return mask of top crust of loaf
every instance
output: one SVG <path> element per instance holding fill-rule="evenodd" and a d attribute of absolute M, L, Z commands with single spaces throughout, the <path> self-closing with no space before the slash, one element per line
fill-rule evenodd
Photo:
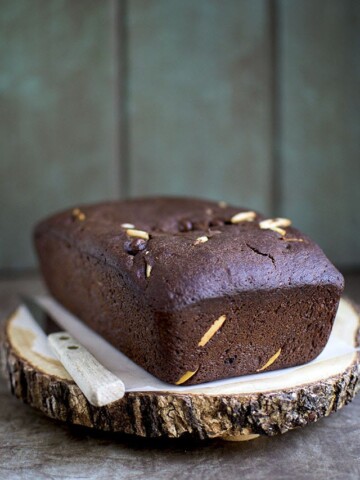
<path fill-rule="evenodd" d="M 343 277 L 314 242 L 285 221 L 266 222 L 264 216 L 249 209 L 228 206 L 221 202 L 214 202 L 188 198 L 157 197 L 80 206 L 55 215 L 41 222 L 35 229 L 35 242 L 42 236 L 54 236 L 63 240 L 67 245 L 95 258 L 117 270 L 129 286 L 140 294 L 148 305 L 158 311 L 174 311 L 205 299 L 231 296 L 247 291 L 284 289 L 307 286 L 333 286 L 340 296 L 343 289 Z"/>

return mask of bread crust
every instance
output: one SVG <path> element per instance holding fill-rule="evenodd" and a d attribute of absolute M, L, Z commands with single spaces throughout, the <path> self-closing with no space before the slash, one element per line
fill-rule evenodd
<path fill-rule="evenodd" d="M 322 351 L 329 337 L 343 287 L 343 277 L 314 242 L 290 225 L 268 228 L 272 223 L 256 212 L 204 200 L 166 197 L 158 197 L 81 206 L 55 215 L 41 222 L 35 229 L 35 243 L 45 281 L 52 295 L 67 308 L 116 347 L 155 376 L 169 383 L 176 383 L 188 372 L 195 372 L 185 380 L 187 385 L 229 377 L 298 365 L 310 361 Z M 223 316 L 225 321 L 216 323 Z"/>

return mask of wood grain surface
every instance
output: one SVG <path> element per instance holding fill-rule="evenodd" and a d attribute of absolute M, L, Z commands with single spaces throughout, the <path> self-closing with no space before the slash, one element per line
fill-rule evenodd
<path fill-rule="evenodd" d="M 162 193 L 196 195 L 231 201 L 270 213 L 271 207 L 271 158 L 271 107 L 271 47 L 268 2 L 261 0 L 228 0 L 222 3 L 215 0 L 158 0 L 152 3 L 145 0 L 129 1 L 128 20 L 128 57 L 130 186 L 132 195 Z"/>
<path fill-rule="evenodd" d="M 280 4 L 280 65 L 279 78 L 281 95 L 280 99 L 281 131 L 280 145 L 282 181 L 281 214 L 292 218 L 299 227 L 313 236 L 333 261 L 348 267 L 360 264 L 360 228 L 360 216 L 358 207 L 360 203 L 360 190 L 357 185 L 360 178 L 360 13 L 360 3 L 355 0 L 325 0 L 294 2 L 283 0 Z"/>
<path fill-rule="evenodd" d="M 303 429 L 293 431 L 281 436 L 270 438 L 261 438 L 251 442 L 231 443 L 218 440 L 199 442 L 185 438 L 180 440 L 144 440 L 131 436 L 97 433 L 91 430 L 69 426 L 50 420 L 17 400 L 9 394 L 4 382 L 0 379 L 0 479 L 45 480 L 51 478 L 74 479 L 82 478 L 91 479 L 109 478 L 128 479 L 146 478 L 155 480 L 189 479 L 232 480 L 240 477 L 245 480 L 260 480 L 274 478 L 281 480 L 301 480 L 305 479 L 328 480 L 357 480 L 360 475 L 360 396 L 354 402 L 329 418 L 318 422 Z M 1 319 L 17 305 L 16 293 L 20 291 L 31 294 L 41 294 L 44 290 L 38 277 L 30 276 L 0 281 L 0 305 Z M 347 293 L 360 303 L 360 276 L 347 276 Z"/>
<path fill-rule="evenodd" d="M 34 223 L 44 216 L 65 207 L 116 196 L 119 192 L 119 167 L 117 147 L 117 62 L 112 1 L 90 0 L 30 0 L 3 0 L 0 7 L 0 49 L 1 67 L 0 100 L 0 227 L 0 266 L 4 269 L 27 268 L 35 264 L 31 241 L 31 234 Z"/>
<path fill-rule="evenodd" d="M 357 184 L 360 173 L 360 2 L 356 0 L 223 0 L 76 0 L 2 0 L 0 7 L 0 270 L 34 267 L 36 263 L 31 246 L 31 231 L 34 223 L 46 214 L 71 205 L 108 198 L 164 193 L 193 195 L 225 200 L 263 211 L 267 215 L 285 215 L 316 240 L 334 262 L 346 268 L 360 267 L 359 211 L 360 193 Z"/>

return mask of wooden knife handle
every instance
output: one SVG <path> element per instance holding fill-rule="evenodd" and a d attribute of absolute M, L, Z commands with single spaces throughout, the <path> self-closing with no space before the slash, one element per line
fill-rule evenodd
<path fill-rule="evenodd" d="M 122 381 L 98 362 L 93 355 L 89 352 L 67 332 L 58 332 L 48 335 L 49 342 L 52 349 L 90 403 L 95 406 L 100 407 L 108 404 L 122 398 L 125 392 L 125 387 Z"/>

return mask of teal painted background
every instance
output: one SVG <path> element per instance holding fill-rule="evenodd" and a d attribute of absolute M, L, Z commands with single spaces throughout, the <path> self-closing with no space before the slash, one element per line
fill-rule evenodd
<path fill-rule="evenodd" d="M 284 215 L 317 240 L 333 261 L 344 268 L 360 267 L 360 93 L 360 2 L 353 0 L 100 0 L 2 0 L 0 7 L 0 267 L 3 271 L 32 268 L 36 265 L 31 244 L 31 228 L 37 220 L 58 209 L 108 198 L 156 194 L 187 194 L 224 200 L 259 209 L 269 215 Z"/>

